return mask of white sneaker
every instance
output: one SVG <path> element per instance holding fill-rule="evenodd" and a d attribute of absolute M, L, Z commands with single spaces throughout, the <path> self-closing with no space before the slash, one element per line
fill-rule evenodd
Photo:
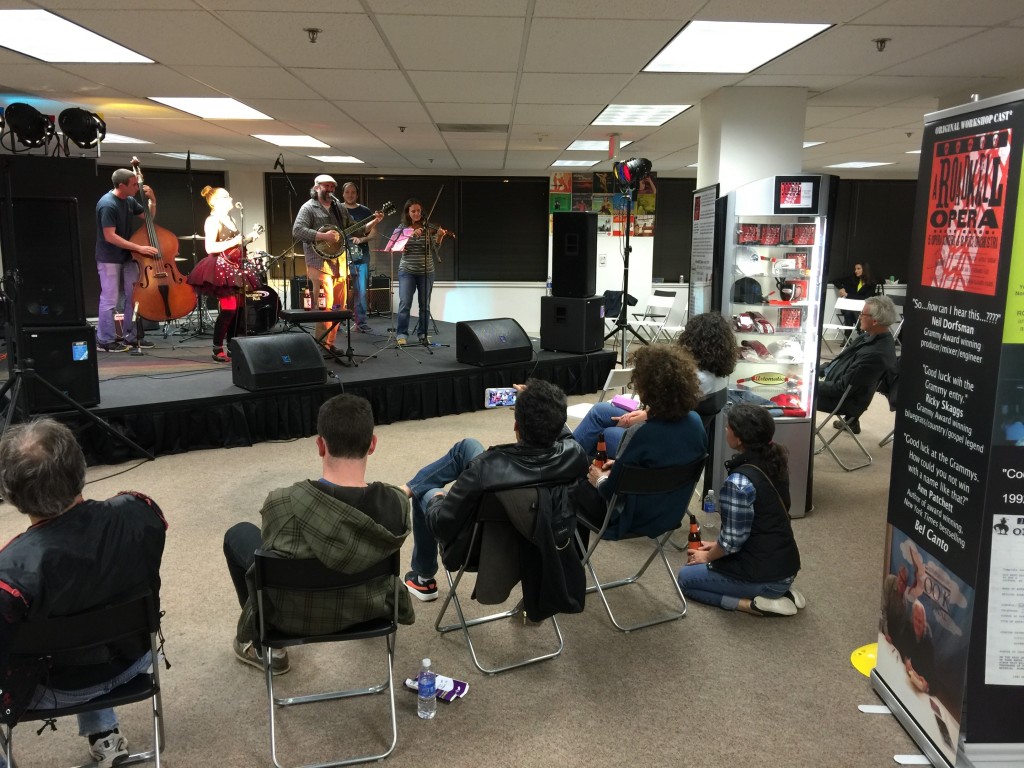
<path fill-rule="evenodd" d="M 122 764 L 129 758 L 128 743 L 125 735 L 116 731 L 105 737 L 98 740 L 90 746 L 90 754 L 98 768 L 110 768 Z"/>
<path fill-rule="evenodd" d="M 791 616 L 797 614 L 797 607 L 793 600 L 788 597 L 772 598 L 768 598 L 761 596 L 756 596 L 751 602 L 752 607 L 762 615 Z"/>
<path fill-rule="evenodd" d="M 802 609 L 806 607 L 806 599 L 803 594 L 791 586 L 784 596 L 792 600 L 798 609 Z"/>

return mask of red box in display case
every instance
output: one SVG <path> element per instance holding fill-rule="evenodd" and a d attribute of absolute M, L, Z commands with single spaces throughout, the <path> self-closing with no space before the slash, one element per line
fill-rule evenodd
<path fill-rule="evenodd" d="M 816 229 L 814 224 L 793 224 L 793 233 L 792 244 L 800 246 L 815 244 Z"/>
<path fill-rule="evenodd" d="M 772 246 L 780 244 L 781 238 L 781 230 L 782 228 L 780 224 L 761 224 L 759 236 L 761 245 Z"/>
<path fill-rule="evenodd" d="M 760 225 L 756 224 L 739 224 L 737 232 L 737 244 L 755 245 L 760 243 Z"/>
<path fill-rule="evenodd" d="M 807 254 L 803 252 L 787 252 L 784 258 L 789 259 L 793 261 L 796 269 L 801 270 L 807 269 Z"/>

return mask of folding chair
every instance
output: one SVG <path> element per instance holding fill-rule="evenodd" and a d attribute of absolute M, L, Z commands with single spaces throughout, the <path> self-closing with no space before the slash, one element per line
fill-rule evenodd
<path fill-rule="evenodd" d="M 624 395 L 632 378 L 633 368 L 618 368 L 610 370 L 605 383 L 600 391 L 600 396 L 597 402 L 603 402 L 610 396 L 614 397 L 615 390 Z M 580 419 L 584 418 L 593 406 L 593 403 L 579 403 L 567 408 L 567 416 Z"/>
<path fill-rule="evenodd" d="M 850 472 L 866 467 L 873 462 L 873 458 L 852 430 L 846 417 L 841 414 L 844 404 L 852 389 L 850 384 L 843 393 L 835 407 L 815 428 L 815 437 L 821 441 L 822 445 L 815 451 L 815 455 L 827 450 L 844 470 Z M 864 462 L 849 465 L 843 461 L 833 448 L 832 444 L 840 435 L 845 433 L 849 435 L 865 458 Z M 834 421 L 839 427 L 826 439 L 821 430 L 826 428 Z M 861 413 L 853 414 L 848 412 L 847 416 L 851 419 L 860 417 Z"/>
<path fill-rule="evenodd" d="M 153 749 L 133 754 L 118 765 L 126 765 L 153 760 L 158 768 L 164 743 L 164 737 L 157 636 L 160 632 L 159 615 L 155 598 L 148 592 L 119 604 L 105 607 L 70 617 L 59 617 L 20 624 L 11 652 L 12 656 L 31 657 L 42 659 L 66 655 L 73 657 L 114 643 L 135 644 L 140 648 L 149 650 L 153 660 L 152 671 L 140 674 L 108 693 L 81 704 L 57 708 L 27 710 L 18 717 L 17 723 L 46 720 L 143 701 L 151 700 L 153 724 Z M 4 725 L 3 742 L 8 766 L 14 766 L 12 734 L 14 725 Z"/>
<path fill-rule="evenodd" d="M 434 627 L 440 634 L 461 630 L 475 666 L 485 674 L 494 674 L 557 657 L 564 649 L 564 639 L 555 615 L 550 617 L 558 647 L 531 656 L 529 651 L 519 658 L 494 666 L 485 666 L 479 658 L 469 628 L 516 616 L 523 609 L 515 608 L 490 615 L 467 619 L 457 590 L 466 572 L 477 572 L 489 566 L 486 553 L 481 558 L 481 550 L 485 532 L 492 536 L 495 531 L 487 528 L 496 529 L 503 542 L 503 555 L 511 560 L 518 558 L 518 546 L 533 546 L 529 542 L 525 542 L 509 518 L 509 510 L 515 505 L 530 504 L 536 500 L 538 488 L 530 487 L 484 493 L 473 526 L 467 557 L 453 580 L 450 569 L 444 568 L 450 591 L 439 611 Z M 455 607 L 458 622 L 446 625 L 441 623 L 450 603 Z"/>
<path fill-rule="evenodd" d="M 651 296 L 643 313 L 633 313 L 634 320 L 632 324 L 641 335 L 649 342 L 654 342 L 658 340 L 669 317 L 673 306 L 675 302 L 676 292 L 659 289 L 656 289 Z"/>
<path fill-rule="evenodd" d="M 344 574 L 328 568 L 316 559 L 289 559 L 270 551 L 257 550 L 255 554 L 255 601 L 257 616 L 258 643 L 263 661 L 268 695 L 271 754 L 274 765 L 283 768 L 277 754 L 275 708 L 388 692 L 390 709 L 391 741 L 385 752 L 315 764 L 316 768 L 347 765 L 383 759 L 392 753 L 397 743 L 397 730 L 394 691 L 393 665 L 398 618 L 398 599 L 401 582 L 399 577 L 400 555 L 398 551 L 374 566 L 356 574 Z M 359 640 L 385 637 L 387 656 L 387 678 L 382 682 L 370 687 L 279 698 L 274 695 L 274 678 L 271 667 L 271 650 L 306 644 Z M 273 604 L 274 597 L 282 593 L 310 600 L 334 593 L 341 604 L 343 591 L 386 576 L 394 576 L 393 611 L 391 615 L 367 621 L 330 634 L 304 635 L 286 632 L 276 628 L 267 621 L 267 611 Z"/>
<path fill-rule="evenodd" d="M 886 396 L 889 406 L 889 410 L 894 413 L 897 408 L 897 401 L 900 375 L 899 371 L 900 365 L 900 358 L 897 358 L 895 370 L 888 373 L 884 376 L 877 391 Z M 877 444 L 881 447 L 893 441 L 895 431 L 895 427 Z"/>
<path fill-rule="evenodd" d="M 902 295 L 889 295 L 899 314 L 899 319 L 895 327 L 890 328 L 894 341 L 897 346 L 901 346 L 900 337 L 900 333 L 906 318 L 905 315 L 905 303 L 906 297 Z"/>
<path fill-rule="evenodd" d="M 613 625 L 624 633 L 681 618 L 687 613 L 687 602 L 676 580 L 675 572 L 666 555 L 665 548 L 674 532 L 680 528 L 686 505 L 680 505 L 678 516 L 666 530 L 654 536 L 646 536 L 653 547 L 653 552 L 633 576 L 609 582 L 601 582 L 593 566 L 593 555 L 619 506 L 632 496 L 663 495 L 686 489 L 685 498 L 689 498 L 704 467 L 707 454 L 687 464 L 661 468 L 648 468 L 625 464 L 619 476 L 617 489 L 608 503 L 608 510 L 601 526 L 592 525 L 583 515 L 577 518 L 578 529 L 581 524 L 591 532 L 590 546 L 585 545 L 577 528 L 577 543 L 583 555 L 582 561 L 595 583 L 586 589 L 588 593 L 597 591 Z M 683 609 L 645 621 L 625 626 L 616 619 L 605 594 L 606 590 L 637 583 L 657 557 L 660 557 L 667 570 L 674 591 Z M 643 538 L 636 534 L 626 534 L 623 539 Z"/>
<path fill-rule="evenodd" d="M 832 348 L 826 336 L 826 331 L 834 331 L 838 336 L 832 340 L 839 341 L 838 335 L 850 331 L 848 336 L 843 337 L 840 349 L 846 346 L 857 330 L 857 324 L 847 325 L 841 312 L 846 311 L 859 313 L 862 309 L 865 301 L 861 299 L 852 299 L 841 297 L 836 299 L 834 310 L 839 323 L 822 323 L 822 340 L 832 353 Z"/>

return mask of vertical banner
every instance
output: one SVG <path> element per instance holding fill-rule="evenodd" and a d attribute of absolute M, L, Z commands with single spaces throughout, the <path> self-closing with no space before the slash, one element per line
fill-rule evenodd
<path fill-rule="evenodd" d="M 1000 581 L 1023 563 L 1012 554 L 1020 549 L 1007 543 L 993 549 L 992 532 L 1003 516 L 1024 521 L 1024 504 L 1014 505 L 1012 488 L 1001 495 L 995 490 L 1007 467 L 1024 468 L 1024 459 L 1018 451 L 1013 465 L 1000 453 L 1007 442 L 1001 425 L 1000 400 L 1009 402 L 1024 361 L 1004 339 L 1010 293 L 1022 291 L 1020 266 L 1011 289 L 1011 262 L 1017 258 L 1024 229 L 1019 225 L 1018 206 L 1024 125 L 1024 92 L 927 116 L 921 156 L 910 270 L 906 307 L 890 490 L 877 667 L 872 675 L 874 685 L 934 764 L 955 765 L 962 741 L 1021 741 L 1018 728 L 1001 739 L 976 731 L 986 720 L 999 719 L 989 708 L 987 695 L 970 694 L 988 676 L 997 686 L 1016 685 L 1017 711 L 1024 702 L 1024 590 L 1007 591 L 989 580 L 989 567 Z M 986 666 L 987 657 L 1005 666 L 994 678 Z M 986 653 L 986 636 L 998 638 L 1001 649 Z M 1016 492 L 1024 491 L 1024 482 L 1016 480 Z"/>
<path fill-rule="evenodd" d="M 719 184 L 713 185 L 693 191 L 692 228 L 688 304 L 688 318 L 712 309 L 712 279 L 716 224 L 716 202 L 719 191 Z"/>

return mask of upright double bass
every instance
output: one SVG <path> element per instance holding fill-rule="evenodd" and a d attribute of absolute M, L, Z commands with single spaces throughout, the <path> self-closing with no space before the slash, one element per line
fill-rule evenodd
<path fill-rule="evenodd" d="M 148 245 L 157 249 L 158 255 L 152 257 L 133 252 L 132 256 L 139 266 L 139 278 L 135 285 L 133 294 L 135 307 L 126 309 L 126 314 L 132 309 L 141 317 L 155 321 L 167 321 L 183 317 L 195 309 L 197 302 L 196 294 L 177 269 L 174 258 L 178 253 L 178 239 L 172 232 L 155 224 L 154 219 L 143 190 L 143 176 L 138 159 L 133 157 L 131 165 L 139 183 L 139 193 L 145 214 L 145 226 L 134 232 L 129 241 L 139 245 Z"/>

